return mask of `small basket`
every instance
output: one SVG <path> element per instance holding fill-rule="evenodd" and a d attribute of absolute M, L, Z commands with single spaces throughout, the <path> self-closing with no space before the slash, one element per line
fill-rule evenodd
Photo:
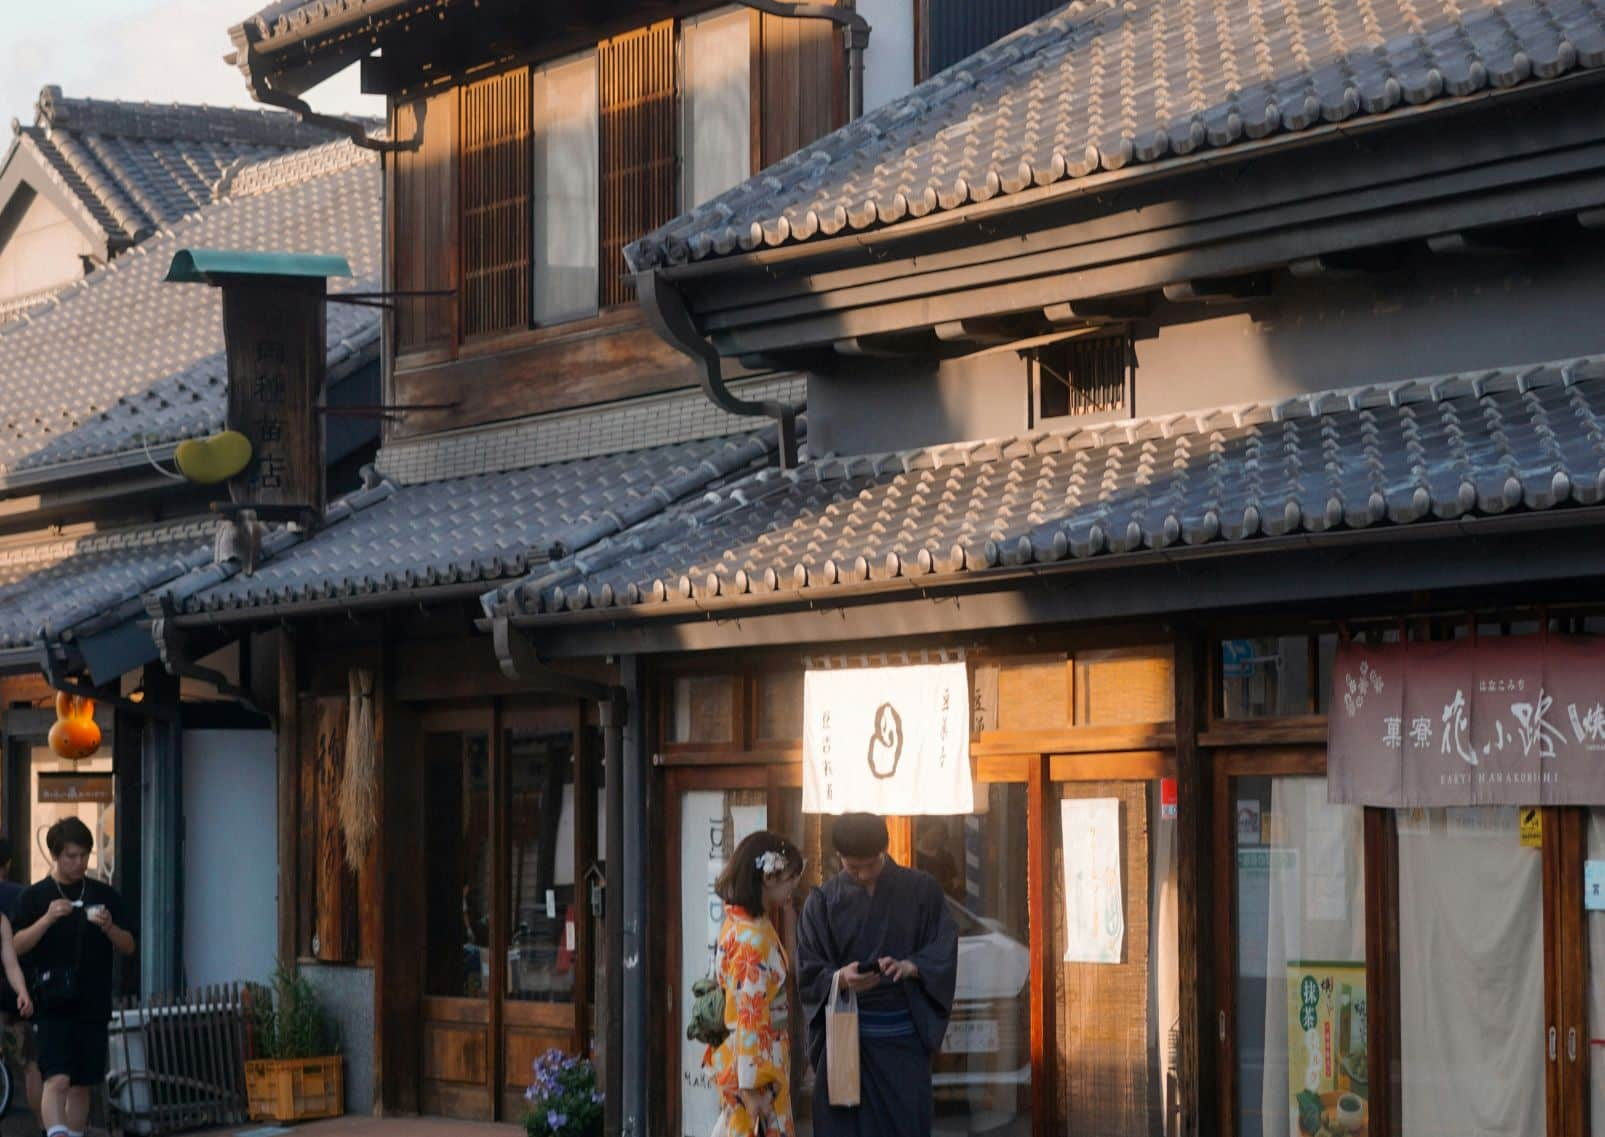
<path fill-rule="evenodd" d="M 289 1060 L 252 1060 L 246 1062 L 246 1083 L 250 1119 L 286 1122 L 335 1117 L 343 1115 L 343 1060 L 341 1055 L 317 1058 Z"/>

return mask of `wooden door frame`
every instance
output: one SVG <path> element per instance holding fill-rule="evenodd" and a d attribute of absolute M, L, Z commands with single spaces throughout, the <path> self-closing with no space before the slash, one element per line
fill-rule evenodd
<path fill-rule="evenodd" d="M 1591 1051 L 1588 1017 L 1588 937 L 1587 914 L 1579 899 L 1584 894 L 1584 865 L 1587 855 L 1588 807 L 1547 807 L 1542 810 L 1542 837 L 1545 951 L 1546 1032 L 1555 1031 L 1555 1059 L 1546 1063 L 1546 1113 L 1551 1137 L 1561 1134 L 1583 1137 L 1590 1133 L 1590 1073 Z"/>
<path fill-rule="evenodd" d="M 1055 1114 L 1058 1098 L 1057 1026 L 1056 1022 L 1058 970 L 1052 939 L 1052 884 L 1062 843 L 1058 813 L 1052 806 L 1056 783 L 1117 782 L 1150 782 L 1178 777 L 1178 757 L 1174 748 L 1108 752 L 1047 753 L 1030 756 L 1031 826 L 1032 908 L 1031 942 L 1032 958 L 1033 1137 L 1052 1137 L 1057 1131 Z M 1177 842 L 1178 861 L 1185 853 Z M 1182 945 L 1178 942 L 1178 962 Z"/>
<path fill-rule="evenodd" d="M 511 876 L 510 872 L 511 770 L 505 735 L 508 730 L 527 729 L 541 733 L 570 731 L 574 747 L 576 912 L 575 993 L 568 1007 L 572 1020 L 571 1033 L 581 1054 L 589 1051 L 588 1002 L 594 965 L 589 919 L 580 919 L 584 870 L 596 859 L 594 811 L 596 792 L 594 773 L 585 766 L 587 714 L 584 701 L 534 701 L 514 696 L 447 704 L 421 704 L 416 711 L 416 744 L 420 751 L 419 773 L 422 777 L 422 747 L 429 734 L 486 732 L 488 739 L 488 815 L 491 879 L 488 903 L 490 918 L 490 983 L 485 993 L 486 1074 L 491 1120 L 504 1120 L 508 1073 L 506 1029 L 510 1020 L 559 1028 L 560 1012 L 544 1006 L 514 1007 L 509 1015 L 505 964 L 511 933 Z M 427 1031 L 419 1030 L 419 1049 L 427 1045 Z M 433 996 L 422 990 L 418 993 L 424 1007 Z"/>
<path fill-rule="evenodd" d="M 1212 965 L 1218 1028 L 1216 1034 L 1217 1101 L 1217 1132 L 1226 1135 L 1236 1134 L 1239 1090 L 1236 1054 L 1236 957 L 1237 951 L 1234 811 L 1228 808 L 1233 777 L 1326 776 L 1326 754 L 1324 746 L 1216 750 L 1211 757 L 1211 792 L 1213 832 L 1210 843 L 1213 865 L 1213 927 L 1226 933 L 1216 936 Z M 1367 890 L 1368 987 L 1372 981 L 1369 953 L 1371 904 Z M 1374 1047 L 1371 1054 L 1371 1077 L 1376 1077 L 1378 1058 Z M 1368 857 L 1366 870 L 1368 883 L 1373 871 Z M 1388 1130 L 1375 1128 L 1379 1136 Z"/>
<path fill-rule="evenodd" d="M 776 796 L 770 769 L 757 764 L 721 765 L 672 766 L 664 769 L 664 855 L 660 861 L 659 887 L 673 932 L 663 938 L 668 1013 L 661 1026 L 659 1036 L 663 1049 L 661 1073 L 666 1091 L 664 1119 L 668 1132 L 678 1131 L 682 1114 L 680 1051 L 686 1014 L 684 1001 L 686 993 L 681 989 L 683 928 L 680 924 L 683 894 L 679 856 L 682 833 L 681 799 L 685 793 L 698 791 L 763 790 L 766 795 L 766 825 Z"/>

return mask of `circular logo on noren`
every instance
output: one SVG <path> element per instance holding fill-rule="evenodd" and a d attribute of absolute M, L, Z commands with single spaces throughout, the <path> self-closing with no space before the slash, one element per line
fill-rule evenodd
<path fill-rule="evenodd" d="M 873 723 L 874 728 L 868 744 L 867 757 L 870 770 L 875 779 L 886 780 L 895 776 L 899 765 L 904 741 L 903 728 L 900 714 L 890 702 L 880 704 L 875 713 Z"/>

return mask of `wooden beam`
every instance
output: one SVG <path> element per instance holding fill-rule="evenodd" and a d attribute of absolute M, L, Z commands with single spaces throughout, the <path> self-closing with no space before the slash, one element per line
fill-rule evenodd
<path fill-rule="evenodd" d="M 1180 1040 L 1179 1077 L 1182 1100 L 1182 1135 L 1192 1137 L 1215 1131 L 1216 1058 L 1219 1046 L 1213 994 L 1209 980 L 1211 946 L 1219 929 L 1209 869 L 1212 862 L 1210 833 L 1211 802 L 1208 787 L 1208 753 L 1198 745 L 1198 736 L 1206 720 L 1209 702 L 1206 635 L 1186 629 L 1176 637 L 1174 671 L 1177 780 L 1178 903 Z"/>
<path fill-rule="evenodd" d="M 1394 272 L 1403 266 L 1406 259 L 1404 246 L 1388 245 L 1375 248 L 1333 252 L 1294 260 L 1288 266 L 1293 276 L 1301 278 L 1350 278 Z"/>
<path fill-rule="evenodd" d="M 1132 295 L 1079 299 L 1047 306 L 1041 311 L 1048 322 L 1056 325 L 1080 323 L 1098 324 L 1144 319 L 1150 316 L 1152 311 L 1152 296 L 1146 292 Z"/>
<path fill-rule="evenodd" d="M 1268 296 L 1271 290 L 1270 274 L 1265 271 L 1233 276 L 1203 277 L 1163 285 L 1162 292 L 1166 299 L 1176 303 L 1200 302 L 1207 303 L 1234 302 Z"/>

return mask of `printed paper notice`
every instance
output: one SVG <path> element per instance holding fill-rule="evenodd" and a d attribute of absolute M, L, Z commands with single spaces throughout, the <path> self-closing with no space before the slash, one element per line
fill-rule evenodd
<path fill-rule="evenodd" d="M 1061 802 L 1061 830 L 1063 838 L 1067 942 L 1064 961 L 1115 964 L 1122 960 L 1124 929 L 1123 896 L 1120 867 L 1120 802 L 1118 798 L 1065 800 Z"/>

